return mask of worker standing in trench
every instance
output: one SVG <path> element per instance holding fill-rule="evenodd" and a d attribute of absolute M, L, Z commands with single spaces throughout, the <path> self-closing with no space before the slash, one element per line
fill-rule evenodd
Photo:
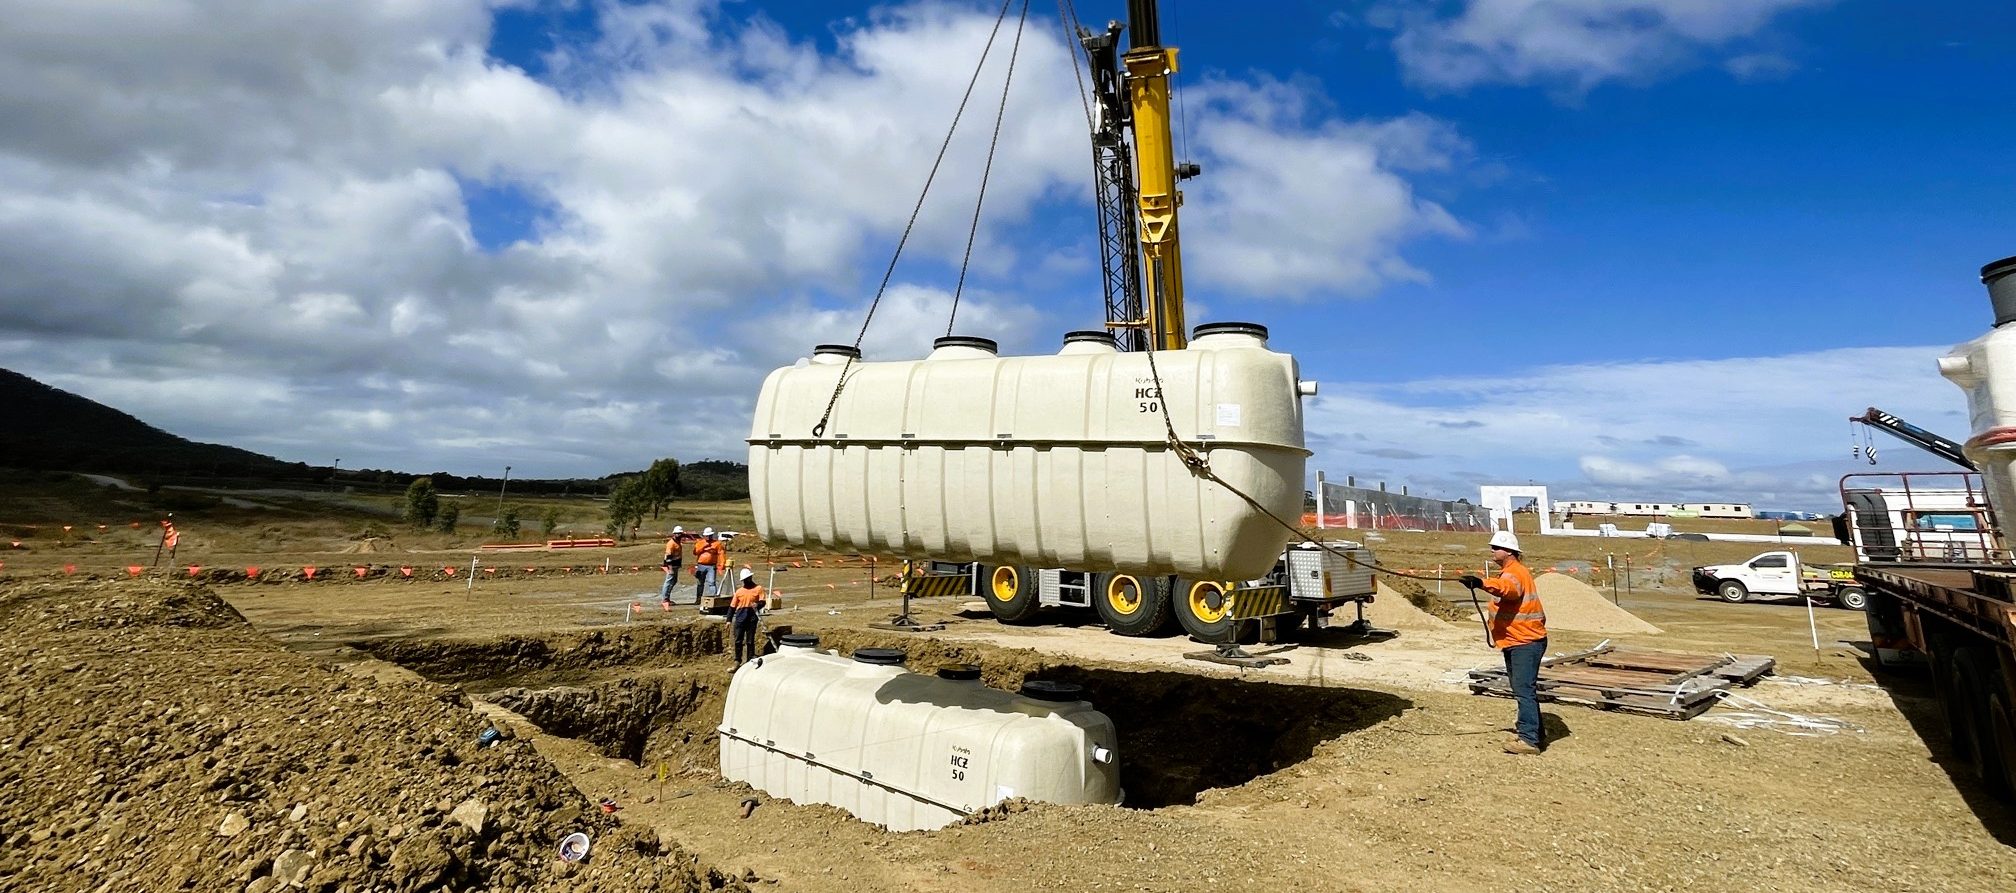
<path fill-rule="evenodd" d="M 1493 595 L 1485 619 L 1492 646 L 1499 648 L 1504 656 L 1510 687 L 1517 706 L 1515 736 L 1504 743 L 1506 753 L 1525 755 L 1540 754 L 1544 744 L 1537 695 L 1537 678 L 1547 644 L 1545 616 L 1532 573 L 1522 564 L 1520 545 L 1516 535 L 1508 530 L 1494 533 L 1489 542 L 1490 559 L 1499 566 L 1499 574 L 1487 580 L 1466 573 L 1459 581 L 1470 590 L 1482 589 Z"/>
<path fill-rule="evenodd" d="M 756 637 L 759 613 L 768 594 L 764 587 L 757 584 L 753 570 L 745 566 L 740 570 L 739 587 L 730 600 L 732 634 L 735 666 L 739 666 L 743 663 L 758 656 Z"/>

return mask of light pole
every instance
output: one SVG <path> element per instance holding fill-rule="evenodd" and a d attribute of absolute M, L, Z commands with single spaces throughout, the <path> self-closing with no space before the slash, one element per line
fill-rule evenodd
<path fill-rule="evenodd" d="M 503 504 L 508 483 L 511 466 L 507 465 L 504 468 L 504 475 L 502 483 L 500 485 L 500 492 L 497 513 L 497 518 L 501 520 L 503 512 Z"/>
<path fill-rule="evenodd" d="M 331 484 L 332 490 L 340 490 L 340 485 L 339 481 L 340 473 L 340 466 L 341 458 L 336 458 L 332 467 Z"/>

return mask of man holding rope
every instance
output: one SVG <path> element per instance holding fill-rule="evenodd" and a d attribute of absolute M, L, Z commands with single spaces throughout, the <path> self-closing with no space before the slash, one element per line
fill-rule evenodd
<path fill-rule="evenodd" d="M 1490 644 L 1503 653 L 1512 693 L 1517 705 L 1515 736 L 1504 743 L 1506 753 L 1525 755 L 1541 754 L 1544 743 L 1537 696 L 1537 678 L 1547 645 L 1545 616 L 1533 577 L 1521 560 L 1520 543 L 1510 530 L 1495 532 L 1488 543 L 1492 562 L 1499 566 L 1499 574 L 1487 580 L 1466 573 L 1459 581 L 1474 594 L 1481 588 L 1492 595 L 1490 605 L 1483 615 Z"/>

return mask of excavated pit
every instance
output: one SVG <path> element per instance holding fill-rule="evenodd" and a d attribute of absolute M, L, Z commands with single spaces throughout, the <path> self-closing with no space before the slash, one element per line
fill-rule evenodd
<path fill-rule="evenodd" d="M 954 662 L 980 665 L 986 685 L 1013 690 L 1032 677 L 1084 685 L 1087 699 L 1114 721 L 1119 736 L 1126 807 L 1147 808 L 1194 804 L 1203 790 L 1236 786 L 1305 761 L 1325 742 L 1396 716 L 1413 704 L 1402 697 L 1377 691 L 1258 682 L 1214 676 L 1057 662 L 1036 652 L 846 630 L 819 630 L 823 647 L 850 653 L 859 647 L 897 647 L 908 652 L 910 668 L 925 672 Z M 376 656 L 500 704 L 552 734 L 591 742 L 606 755 L 643 764 L 661 762 L 690 771 L 711 772 L 718 761 L 718 726 L 732 669 L 724 654 L 725 636 L 720 624 L 698 624 L 488 640 L 378 643 L 371 646 Z"/>

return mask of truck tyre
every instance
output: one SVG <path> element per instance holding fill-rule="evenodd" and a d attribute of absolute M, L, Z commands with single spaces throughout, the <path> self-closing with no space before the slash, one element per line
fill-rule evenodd
<path fill-rule="evenodd" d="M 1747 589 L 1742 582 L 1735 580 L 1727 580 L 1719 583 L 1716 590 L 1718 597 L 1727 602 L 1734 603 L 1742 603 L 1748 600 L 1749 594 Z"/>
<path fill-rule="evenodd" d="M 999 621 L 1008 624 L 1019 624 L 1031 622 L 1040 607 L 1034 569 L 1022 566 L 1001 565 L 989 568 L 983 566 L 982 583 L 982 595 L 991 611 Z"/>
<path fill-rule="evenodd" d="M 1867 591 L 1857 586 L 1846 586 L 1836 591 L 1833 598 L 1839 606 L 1848 610 L 1865 611 L 1868 605 Z"/>
<path fill-rule="evenodd" d="M 2013 709 L 2007 690 L 1994 693 L 1989 700 L 1990 709 L 1986 717 L 1991 729 L 1984 745 L 1996 754 L 2000 769 L 1999 780 L 1991 782 L 1990 788 L 2007 801 L 2016 802 L 2016 709 Z"/>
<path fill-rule="evenodd" d="M 2001 692 L 1995 690 L 2001 682 L 1990 661 L 1992 657 L 1979 647 L 1964 647 L 1956 650 L 1953 661 L 1956 718 L 1963 717 L 1953 728 L 1956 746 L 1964 736 L 1968 744 L 1968 755 L 1964 762 L 1972 771 L 1973 778 L 1998 797 L 2008 797 L 2008 774 L 2003 747 L 2005 742 L 1997 740 L 2007 734 L 1998 731 L 2002 717 Z"/>
<path fill-rule="evenodd" d="M 1973 735 L 1969 717 L 1971 706 L 1965 702 L 1966 693 L 1962 691 L 1955 658 L 1957 651 L 1946 632 L 1937 625 L 1929 624 L 1925 634 L 1925 649 L 1929 660 L 1930 677 L 1947 730 L 1949 747 L 1954 761 L 1965 764 L 1972 760 Z"/>
<path fill-rule="evenodd" d="M 1171 619 L 1172 609 L 1166 578 L 1152 578 L 1112 571 L 1093 574 L 1090 578 L 1091 590 L 1090 596 L 1096 611 L 1111 632 L 1124 636 L 1136 637 L 1153 635 L 1163 630 Z"/>
<path fill-rule="evenodd" d="M 1231 641 L 1252 641 L 1257 633 L 1257 624 L 1252 622 L 1240 624 L 1235 636 L 1231 610 L 1230 597 L 1235 584 L 1223 581 L 1176 578 L 1176 587 L 1172 595 L 1173 611 L 1184 632 L 1198 641 L 1215 644 Z"/>

